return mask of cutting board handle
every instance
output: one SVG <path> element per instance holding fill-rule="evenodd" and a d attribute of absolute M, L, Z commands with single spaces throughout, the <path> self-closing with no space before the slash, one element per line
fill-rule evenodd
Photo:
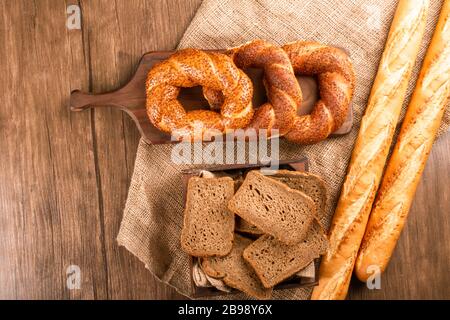
<path fill-rule="evenodd" d="M 126 101 L 119 99 L 116 91 L 107 93 L 97 94 L 86 93 L 79 90 L 75 90 L 71 92 L 70 99 L 70 111 L 82 111 L 89 108 L 96 107 L 116 107 L 126 111 L 127 107 L 122 103 Z"/>

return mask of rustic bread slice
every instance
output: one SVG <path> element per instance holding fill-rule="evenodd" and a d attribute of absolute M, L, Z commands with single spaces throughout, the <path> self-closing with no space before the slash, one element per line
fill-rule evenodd
<path fill-rule="evenodd" d="M 234 228 L 235 219 L 233 213 L 228 210 L 227 203 L 234 193 L 234 183 L 232 179 L 228 177 L 216 178 L 205 178 L 193 177 L 188 181 L 186 204 L 183 227 L 181 235 L 181 245 L 184 251 L 191 255 L 199 257 L 216 255 L 223 256 L 228 254 L 231 250 L 233 244 Z"/>
<path fill-rule="evenodd" d="M 275 179 L 285 184 L 292 189 L 304 192 L 307 195 L 312 198 L 312 199 L 316 205 L 317 213 L 317 217 L 322 226 L 325 224 L 327 218 L 325 213 L 325 209 L 327 197 L 327 189 L 325 183 L 319 176 L 305 172 L 286 170 L 278 170 L 272 175 L 267 176 L 274 179 Z M 254 235 L 263 235 L 262 231 L 247 221 L 237 216 L 236 219 L 236 231 Z"/>
<path fill-rule="evenodd" d="M 307 195 L 313 200 L 316 205 L 317 211 L 317 217 L 322 226 L 325 224 L 327 218 L 325 213 L 325 209 L 327 198 L 327 190 L 325 182 L 318 176 L 310 173 L 297 171 L 282 170 L 278 170 L 275 174 L 268 176 L 269 177 L 277 180 L 285 184 L 292 189 L 304 192 Z"/>
<path fill-rule="evenodd" d="M 300 242 L 305 236 L 316 213 L 315 205 L 311 198 L 299 191 L 291 189 L 284 184 L 280 182 L 262 175 L 259 171 L 254 170 L 248 173 L 243 183 L 236 193 L 229 202 L 228 206 L 230 210 L 258 228 L 264 232 L 270 234 L 284 243 L 289 244 L 294 244 Z"/>
<path fill-rule="evenodd" d="M 261 281 L 266 288 L 272 287 L 290 277 L 309 264 L 313 260 L 326 252 L 328 245 L 328 241 L 320 224 L 315 219 L 305 238 L 300 243 L 293 245 L 287 245 L 281 242 L 269 235 L 262 236 L 245 249 L 243 254 L 244 258 L 253 268 Z"/>
<path fill-rule="evenodd" d="M 229 286 L 239 290 L 253 297 L 260 299 L 269 299 L 271 295 L 272 289 L 263 287 L 263 286 L 253 269 L 247 264 L 242 255 L 245 248 L 249 246 L 254 241 L 236 234 L 234 238 L 234 244 L 232 250 L 227 256 L 221 257 L 212 257 L 202 258 L 202 263 L 201 265 L 204 272 L 211 277 L 220 278 Z"/>
<path fill-rule="evenodd" d="M 235 230 L 239 232 L 257 236 L 257 235 L 261 235 L 265 233 L 264 232 L 256 227 L 256 226 L 243 219 L 238 216 L 236 216 L 235 226 Z"/>
<path fill-rule="evenodd" d="M 264 234 L 263 233 L 263 232 L 255 226 L 247 221 L 243 219 L 238 216 L 235 216 L 235 229 L 236 231 L 250 235 L 255 235 L 255 236 Z M 242 184 L 244 180 L 242 175 L 235 179 L 234 178 L 235 184 L 235 191 L 237 191 Z"/>

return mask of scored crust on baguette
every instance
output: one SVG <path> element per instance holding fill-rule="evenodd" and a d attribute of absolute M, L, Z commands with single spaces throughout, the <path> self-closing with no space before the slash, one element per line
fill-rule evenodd
<path fill-rule="evenodd" d="M 269 178 L 255 170 L 248 173 L 242 185 L 229 202 L 228 207 L 231 211 L 238 215 L 264 232 L 273 236 L 282 242 L 288 244 L 294 244 L 300 242 L 305 236 L 316 214 L 316 208 L 313 200 L 302 192 L 291 189 L 282 183 L 273 179 Z"/>
<path fill-rule="evenodd" d="M 277 180 L 285 184 L 292 189 L 300 191 L 304 193 L 309 196 L 313 200 L 316 205 L 318 222 L 319 221 L 323 227 L 327 219 L 327 217 L 325 213 L 325 209 L 327 197 L 327 188 L 325 183 L 323 179 L 316 175 L 310 173 L 304 172 L 285 170 L 280 170 L 269 176 L 269 177 Z"/>
<path fill-rule="evenodd" d="M 370 212 L 385 166 L 401 109 L 406 96 L 408 84 L 419 51 L 426 25 L 429 4 L 429 0 L 399 0 L 380 63 L 360 126 L 358 135 L 354 145 L 346 176 L 334 214 L 329 234 L 329 248 L 327 254 L 322 258 L 319 274 L 319 284 L 313 289 L 311 300 L 325 300 L 345 299 L 347 294 L 356 258 L 366 227 Z"/>
<path fill-rule="evenodd" d="M 243 257 L 253 268 L 261 281 L 266 288 L 272 287 L 292 276 L 305 267 L 314 259 L 325 253 L 328 246 L 328 242 L 323 230 L 318 221 L 315 219 L 304 240 L 297 244 L 293 245 L 286 245 L 269 235 L 263 235 L 244 250 Z"/>
<path fill-rule="evenodd" d="M 236 234 L 233 247 L 230 253 L 223 257 L 212 257 L 202 258 L 201 265 L 204 272 L 211 277 L 220 278 L 224 283 L 249 295 L 258 299 L 269 299 L 272 292 L 272 288 L 265 288 L 262 284 L 252 268 L 247 264 L 242 255 L 245 248 L 249 246 L 254 241 Z"/>
<path fill-rule="evenodd" d="M 227 203 L 234 193 L 234 183 L 232 179 L 228 177 L 216 178 L 206 178 L 192 177 L 188 183 L 186 205 L 184 216 L 183 228 L 181 235 L 181 245 L 184 251 L 193 256 L 201 257 L 218 255 L 223 256 L 230 252 L 233 244 L 234 228 L 235 219 L 233 213 L 228 210 Z"/>
<path fill-rule="evenodd" d="M 361 281 L 366 281 L 372 274 L 371 267 L 376 266 L 383 272 L 387 266 L 406 221 L 414 196 L 444 113 L 450 94 L 450 1 L 446 0 L 443 4 L 438 22 L 428 49 L 399 134 L 387 166 L 371 212 L 355 265 L 355 273 Z"/>

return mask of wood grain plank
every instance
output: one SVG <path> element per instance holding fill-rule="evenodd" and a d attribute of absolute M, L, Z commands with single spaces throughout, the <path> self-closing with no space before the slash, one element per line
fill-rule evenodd
<path fill-rule="evenodd" d="M 122 1 L 112 2 L 82 2 L 84 29 L 89 31 L 88 43 L 91 65 L 92 92 L 99 92 L 112 90 L 126 83 L 131 76 L 142 54 L 157 48 L 174 48 L 196 9 L 192 2 L 166 1 Z M 119 228 L 133 167 L 139 135 L 133 122 L 121 111 L 107 109 L 98 111 L 91 111 L 93 115 L 93 136 L 96 158 L 97 183 L 100 189 L 99 193 L 101 218 L 104 226 L 104 257 L 107 268 L 108 284 L 108 298 L 114 299 L 127 298 L 152 298 L 154 294 L 161 294 L 161 289 L 167 295 L 172 296 L 174 291 L 158 284 L 135 258 L 130 258 L 130 254 L 123 249 L 118 247 L 115 241 Z M 179 21 L 176 14 L 185 11 L 184 18 Z M 174 25 L 169 21 L 178 21 Z"/>
<path fill-rule="evenodd" d="M 101 270 L 102 261 L 97 258 L 102 251 L 97 235 L 99 231 L 98 208 L 90 131 L 89 113 L 73 117 L 66 106 L 71 81 L 87 77 L 86 70 L 82 65 L 72 66 L 71 53 L 68 38 L 64 2 L 44 1 L 3 2 L 4 23 L 9 27 L 4 28 L 6 52 L 1 55 L 7 63 L 0 82 L 8 87 L 0 89 L 5 92 L 8 110 L 2 109 L 2 127 L 8 128 L 1 142 L 3 150 L 9 150 L 1 157 L 10 157 L 1 162 L 10 164 L 2 172 L 6 175 L 1 194 L 2 211 L 6 214 L 0 241 L 1 251 L 14 256 L 14 272 L 2 273 L 8 283 L 14 283 L 15 293 L 1 291 L 0 295 L 7 298 L 56 299 L 75 297 L 94 298 L 104 282 L 104 272 L 93 272 L 96 267 Z M 66 286 L 66 269 L 71 263 L 80 266 L 83 275 L 82 290 L 69 292 Z"/>

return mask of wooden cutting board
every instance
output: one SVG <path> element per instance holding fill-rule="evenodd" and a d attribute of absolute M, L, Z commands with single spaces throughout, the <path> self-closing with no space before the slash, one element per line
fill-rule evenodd
<path fill-rule="evenodd" d="M 134 121 L 141 134 L 147 143 L 154 144 L 171 143 L 170 135 L 162 132 L 153 126 L 149 120 L 146 112 L 145 103 L 146 99 L 145 86 L 145 82 L 148 72 L 154 64 L 169 57 L 175 51 L 156 51 L 147 53 L 142 57 L 134 75 L 128 83 L 121 88 L 107 93 L 97 94 L 86 93 L 76 90 L 71 93 L 70 100 L 70 109 L 73 111 L 81 111 L 89 108 L 98 107 L 116 107 L 126 112 Z M 312 77 L 305 77 L 301 76 L 297 78 L 302 89 L 304 101 L 301 110 L 299 114 L 309 114 L 318 98 L 318 90 L 316 80 Z M 192 88 L 183 88 L 180 93 L 179 98 L 186 110 L 203 109 L 208 108 L 208 104 L 202 95 L 200 86 Z M 253 102 L 254 106 L 259 106 L 267 100 L 266 94 L 262 82 L 262 70 L 258 69 L 248 69 L 244 70 L 251 79 L 254 85 L 254 93 Z M 348 117 L 344 124 L 338 130 L 333 133 L 334 136 L 347 134 L 351 130 L 353 122 L 353 117 L 352 108 L 349 108 Z"/>

